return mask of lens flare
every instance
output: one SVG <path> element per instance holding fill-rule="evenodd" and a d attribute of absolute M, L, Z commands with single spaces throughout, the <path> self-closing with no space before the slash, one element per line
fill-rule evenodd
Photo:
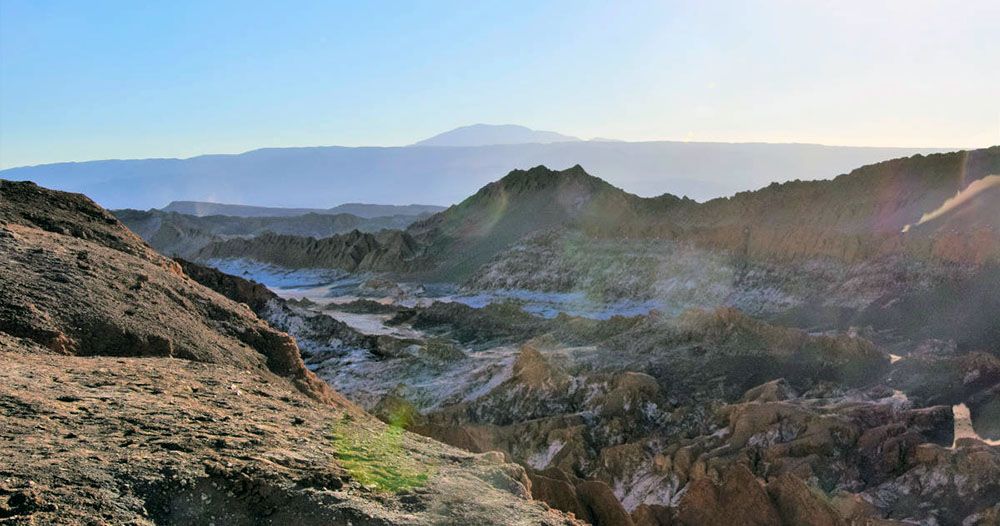
<path fill-rule="evenodd" d="M 915 225 L 907 224 L 902 230 L 903 234 L 907 232 L 914 226 L 920 225 L 940 217 L 957 207 L 967 202 L 982 192 L 994 187 L 1000 187 L 1000 175 L 989 175 L 973 182 L 963 189 L 956 193 L 956 195 L 948 199 L 938 208 L 928 213 L 923 214 L 920 219 Z"/>

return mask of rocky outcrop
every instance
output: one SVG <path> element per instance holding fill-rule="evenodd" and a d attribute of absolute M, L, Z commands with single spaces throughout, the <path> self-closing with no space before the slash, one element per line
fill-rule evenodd
<path fill-rule="evenodd" d="M 532 498 L 545 502 L 552 507 L 572 514 L 576 517 L 592 523 L 594 520 L 587 506 L 582 502 L 572 479 L 564 472 L 555 467 L 541 472 L 528 471 L 528 475 L 531 481 Z"/>
<path fill-rule="evenodd" d="M 5 300 L 0 308 L 0 330 L 17 337 L 27 337 L 41 345 L 63 353 L 86 356 L 100 355 L 172 357 L 208 363 L 228 363 L 289 378 L 306 393 L 320 399 L 340 399 L 321 381 L 305 369 L 294 341 L 286 334 L 274 330 L 248 310 L 188 280 L 177 263 L 155 253 L 107 213 L 82 196 L 67 196 L 26 183 L 3 182 L 0 188 L 0 215 L 4 221 L 0 243 L 5 261 L 0 270 L 0 289 Z M 50 217 L 39 210 L 59 210 Z"/>
<path fill-rule="evenodd" d="M 528 475 L 532 483 L 532 494 L 535 499 L 544 501 L 555 509 L 563 510 L 596 526 L 607 526 L 616 525 L 632 526 L 634 523 L 631 516 L 622 506 L 610 487 L 606 483 L 596 480 L 582 480 L 558 468 L 550 468 L 543 471 L 529 471 Z"/>
<path fill-rule="evenodd" d="M 590 522 L 596 526 L 613 525 L 634 526 L 629 514 L 623 508 L 609 486 L 605 482 L 588 480 L 576 484 L 576 492 L 591 518 Z"/>
<path fill-rule="evenodd" d="M 180 265 L 185 274 L 198 283 L 236 302 L 245 304 L 259 315 L 268 307 L 269 303 L 280 300 L 276 294 L 263 285 L 252 281 L 223 273 L 213 268 L 204 266 L 179 258 L 174 259 Z"/>
<path fill-rule="evenodd" d="M 849 522 L 828 502 L 829 498 L 816 490 L 810 488 L 800 479 L 790 474 L 783 474 L 765 483 L 759 480 L 743 465 L 735 465 L 727 471 L 718 483 L 708 478 L 701 478 L 691 484 L 679 504 L 674 523 L 688 525 L 722 524 L 743 525 L 830 526 L 846 526 Z"/>
<path fill-rule="evenodd" d="M 946 517 L 949 524 L 983 511 L 998 489 L 983 479 L 995 459 L 985 458 L 981 469 L 971 470 L 956 459 L 983 454 L 979 444 L 967 443 L 967 449 L 948 454 L 954 423 L 950 406 L 916 407 L 901 394 L 885 387 L 847 391 L 830 383 L 818 382 L 801 394 L 786 379 L 777 379 L 752 388 L 728 405 L 671 402 L 674 391 L 665 392 L 654 376 L 630 371 L 609 376 L 580 368 L 577 360 L 567 360 L 557 346 L 533 344 L 522 349 L 511 365 L 511 378 L 474 400 L 421 414 L 416 431 L 474 450 L 499 449 L 531 468 L 533 494 L 554 507 L 594 521 L 576 476 L 587 476 L 607 487 L 636 523 L 695 524 L 845 524 L 885 518 Z M 984 493 L 958 509 L 949 503 L 977 483 Z M 908 495 L 922 494 L 925 507 L 918 507 Z M 544 400 L 546 410 L 535 412 L 537 400 Z M 547 417 L 561 404 L 563 415 Z M 930 476 L 938 477 L 941 487 L 927 482 Z M 864 507 L 866 499 L 877 504 Z"/>
<path fill-rule="evenodd" d="M 619 505 L 600 509 L 622 509 L 637 523 L 723 524 L 736 519 L 765 524 L 843 524 L 888 516 L 893 506 L 880 504 L 869 508 L 854 503 L 875 494 L 902 496 L 923 488 L 915 481 L 902 488 L 891 486 L 900 474 L 914 469 L 922 447 L 951 444 L 954 423 L 950 406 L 917 407 L 902 394 L 885 387 L 860 388 L 889 369 L 887 357 L 862 338 L 813 335 L 756 321 L 736 311 L 694 312 L 676 322 L 659 319 L 586 321 L 563 317 L 548 321 L 535 319 L 523 327 L 522 336 L 544 333 L 507 352 L 504 367 L 492 376 L 478 376 L 484 366 L 468 365 L 468 358 L 441 367 L 436 374 L 463 378 L 465 368 L 475 372 L 466 380 L 479 387 L 429 403 L 430 393 L 415 386 L 399 386 L 376 405 L 387 415 L 405 415 L 415 431 L 473 451 L 499 450 L 528 467 L 534 495 L 552 506 L 594 522 L 592 503 L 606 502 L 607 492 L 589 483 L 591 502 L 581 493 L 580 481 L 594 481 L 611 491 Z M 463 307 L 435 308 L 415 308 L 402 317 L 433 333 L 436 327 L 475 343 L 477 330 L 515 340 L 521 317 Z M 935 514 L 947 508 L 947 499 L 962 490 L 951 484 L 928 502 Z M 746 494 L 736 489 L 747 481 L 725 484 L 726 476 L 745 479 L 745 473 L 728 474 L 737 468 L 748 472 L 759 490 Z M 732 388 L 756 380 L 766 382 L 736 393 Z M 419 358 L 404 358 L 416 372 L 421 370 Z M 983 509 L 981 503 L 965 509 L 963 517 Z M 683 509 L 680 499 L 702 499 Z M 468 334 L 452 332 L 457 325 L 468 329 Z M 831 488 L 850 488 L 840 497 Z"/>

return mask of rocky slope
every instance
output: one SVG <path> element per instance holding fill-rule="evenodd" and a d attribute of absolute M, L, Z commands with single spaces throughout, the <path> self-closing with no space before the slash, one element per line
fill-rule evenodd
<path fill-rule="evenodd" d="M 933 230 L 921 232 L 903 232 L 906 225 L 918 223 L 922 216 L 938 208 L 949 198 L 979 180 L 1000 172 L 1000 146 L 985 149 L 897 159 L 863 167 L 828 181 L 792 182 L 772 185 L 759 191 L 739 193 L 731 198 L 712 200 L 700 205 L 673 207 L 654 228 L 659 236 L 665 234 L 693 240 L 701 244 L 733 250 L 742 249 L 752 259 L 774 257 L 785 259 L 825 256 L 850 263 L 873 259 L 888 254 L 903 253 L 913 257 L 976 263 L 999 260 L 1000 248 L 995 241 L 997 228 L 995 213 L 968 227 L 991 234 L 982 237 L 988 242 L 968 252 L 943 250 L 945 241 Z"/>
<path fill-rule="evenodd" d="M 82 196 L 49 191 L 28 183 L 0 181 L 0 452 L 7 461 L 0 468 L 0 523 L 9 524 L 467 524 L 471 523 L 566 524 L 568 519 L 527 499 L 529 483 L 521 468 L 504 463 L 497 455 L 472 455 L 381 424 L 351 404 L 305 368 L 294 339 L 262 322 L 246 305 L 231 301 L 190 279 L 178 264 L 155 253 L 111 215 Z"/>
<path fill-rule="evenodd" d="M 594 524 L 994 524 L 998 514 L 1000 449 L 960 430 L 959 413 L 950 406 L 962 401 L 981 409 L 972 431 L 989 434 L 1000 367 L 990 355 L 929 348 L 895 362 L 865 339 L 847 335 L 825 336 L 769 325 L 730 309 L 689 312 L 678 318 L 651 316 L 597 320 L 564 316 L 543 320 L 507 303 L 476 309 L 455 303 L 409 308 L 367 302 L 327 306 L 287 303 L 274 322 L 286 324 L 305 344 L 307 363 L 322 377 L 387 421 L 471 451 L 500 450 L 527 469 L 534 497 Z M 345 345 L 341 329 L 325 334 L 314 320 L 332 309 L 396 313 L 390 324 L 407 326 L 420 336 L 375 346 Z"/>

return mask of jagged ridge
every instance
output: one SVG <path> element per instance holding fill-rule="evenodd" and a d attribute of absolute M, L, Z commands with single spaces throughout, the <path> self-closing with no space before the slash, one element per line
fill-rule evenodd
<path fill-rule="evenodd" d="M 251 239 L 234 239 L 208 244 L 194 255 L 200 259 L 233 258 L 249 258 L 290 268 L 336 268 L 352 272 L 363 271 L 403 271 L 412 268 L 419 246 L 409 234 L 399 231 L 383 231 L 377 234 L 365 233 L 355 230 L 349 233 L 320 239 L 313 238 L 266 233 Z"/>

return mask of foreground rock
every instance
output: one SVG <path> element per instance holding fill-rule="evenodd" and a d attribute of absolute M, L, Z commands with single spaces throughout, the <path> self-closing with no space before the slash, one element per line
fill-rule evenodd
<path fill-rule="evenodd" d="M 175 262 L 157 255 L 107 213 L 82 196 L 49 191 L 28 183 L 0 182 L 0 456 L 0 523 L 14 524 L 568 524 L 568 518 L 530 500 L 526 472 L 496 455 L 472 455 L 384 425 L 343 399 L 304 367 L 294 340 L 264 323 L 246 306 L 227 299 L 188 278 Z"/>

